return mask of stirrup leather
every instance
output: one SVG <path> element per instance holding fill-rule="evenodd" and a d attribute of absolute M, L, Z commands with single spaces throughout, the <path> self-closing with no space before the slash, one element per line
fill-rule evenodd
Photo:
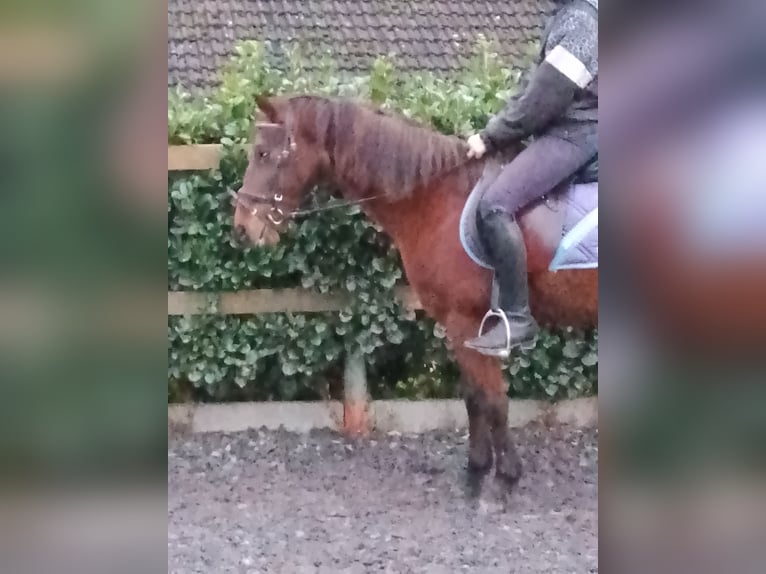
<path fill-rule="evenodd" d="M 511 333 L 510 324 L 505 313 L 501 310 L 490 309 L 485 315 L 481 322 L 479 329 L 478 337 L 481 337 L 484 333 L 484 327 L 487 320 L 492 317 L 496 317 L 500 318 L 505 327 L 506 341 L 505 349 L 503 349 L 498 352 L 498 356 L 502 358 L 507 358 L 510 356 L 511 348 Z"/>

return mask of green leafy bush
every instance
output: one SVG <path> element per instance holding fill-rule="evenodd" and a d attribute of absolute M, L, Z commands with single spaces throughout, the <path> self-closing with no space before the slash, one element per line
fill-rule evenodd
<path fill-rule="evenodd" d="M 203 172 L 169 174 L 168 289 L 209 292 L 304 286 L 322 293 L 346 291 L 354 301 L 347 312 L 319 314 L 272 314 L 249 317 L 213 315 L 169 318 L 169 400 L 282 400 L 338 397 L 345 351 L 359 349 L 367 358 L 371 391 L 375 397 L 452 397 L 458 394 L 458 372 L 445 347 L 442 330 L 427 318 L 407 311 L 391 295 L 391 288 L 404 280 L 400 259 L 392 244 L 352 206 L 323 212 L 294 223 L 277 246 L 257 249 L 235 247 L 230 243 L 232 214 L 227 189 L 238 189 L 247 159 L 239 144 L 250 140 L 255 96 L 262 93 L 312 93 L 349 96 L 370 100 L 430 124 L 446 133 L 465 135 L 484 124 L 490 114 L 499 109 L 515 89 L 519 73 L 504 67 L 487 43 L 480 41 L 476 56 L 465 71 L 452 78 L 425 73 L 402 76 L 386 58 L 377 59 L 367 77 L 345 77 L 335 72 L 329 60 L 317 73 L 306 74 L 299 49 L 291 52 L 289 69 L 283 73 L 267 66 L 264 47 L 254 42 L 243 43 L 223 73 L 220 87 L 210 95 L 192 95 L 180 89 L 169 91 L 169 144 L 222 142 L 226 149 L 219 169 Z M 597 333 L 576 333 L 566 330 L 545 333 L 534 352 L 517 359 L 509 366 L 511 396 L 560 398 L 595 393 L 597 381 Z M 333 200 L 329 189 L 316 189 L 311 200 L 323 204 Z"/>

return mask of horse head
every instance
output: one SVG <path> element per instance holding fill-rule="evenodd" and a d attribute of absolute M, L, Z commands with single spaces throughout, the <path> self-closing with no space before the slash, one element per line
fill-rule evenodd
<path fill-rule="evenodd" d="M 266 121 L 255 123 L 253 144 L 242 186 L 234 195 L 234 237 L 239 242 L 249 241 L 256 245 L 272 245 L 278 242 L 280 233 L 284 231 L 287 222 L 316 181 L 319 173 L 326 160 L 325 155 L 300 126 L 288 100 L 280 98 L 258 97 L 256 103 Z"/>

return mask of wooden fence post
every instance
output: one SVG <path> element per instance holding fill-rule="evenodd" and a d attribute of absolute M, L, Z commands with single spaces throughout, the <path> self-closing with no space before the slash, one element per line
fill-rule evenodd
<path fill-rule="evenodd" d="M 365 360 L 361 352 L 357 351 L 346 355 L 344 379 L 344 432 L 353 435 L 363 435 L 369 433 L 369 426 L 368 413 L 369 407 Z"/>

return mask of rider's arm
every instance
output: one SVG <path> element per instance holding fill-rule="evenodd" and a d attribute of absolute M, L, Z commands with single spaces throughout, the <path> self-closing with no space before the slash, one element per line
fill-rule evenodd
<path fill-rule="evenodd" d="M 480 134 L 488 149 L 498 149 L 539 132 L 563 114 L 572 102 L 578 90 L 586 88 L 597 74 L 597 42 L 591 42 L 589 38 L 597 38 L 597 20 L 584 12 L 574 13 L 575 22 L 570 19 L 565 21 L 567 32 L 551 46 L 546 48 L 546 57 L 532 73 L 521 97 L 515 98 L 500 112 L 491 118 L 484 130 Z"/>

